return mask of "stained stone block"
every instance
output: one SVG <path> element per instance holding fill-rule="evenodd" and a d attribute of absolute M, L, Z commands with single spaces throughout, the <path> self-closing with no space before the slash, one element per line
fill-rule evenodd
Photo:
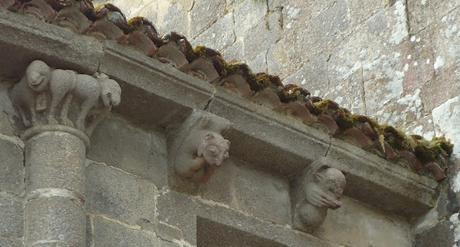
<path fill-rule="evenodd" d="M 1 237 L 10 238 L 19 238 L 23 236 L 23 206 L 22 199 L 6 194 L 0 192 L 0 246 L 3 247 L 4 245 L 1 244 Z M 6 246 L 10 245 L 5 245 Z"/>
<path fill-rule="evenodd" d="M 235 19 L 235 32 L 238 37 L 245 35 L 250 28 L 256 25 L 263 20 L 264 17 L 267 13 L 267 4 L 263 1 L 244 0 L 235 2 L 234 11 Z"/>
<path fill-rule="evenodd" d="M 193 7 L 189 13 L 190 23 L 191 23 L 189 37 L 194 38 L 205 30 L 213 23 L 224 14 L 225 10 L 226 0 L 215 0 L 213 1 L 195 1 Z"/>
<path fill-rule="evenodd" d="M 278 9 L 267 14 L 266 18 L 258 23 L 253 27 L 246 31 L 242 37 L 242 39 L 244 42 L 244 59 L 250 61 L 260 53 L 265 53 L 266 55 L 268 49 L 274 44 L 280 40 L 283 35 L 282 25 L 282 13 L 280 9 Z"/>
<path fill-rule="evenodd" d="M 221 18 L 215 23 L 207 29 L 195 39 L 191 42 L 195 45 L 204 45 L 208 47 L 216 50 L 221 51 L 230 45 L 234 42 L 236 38 L 233 30 L 234 28 L 233 12 L 230 12 Z"/>
<path fill-rule="evenodd" d="M 24 187 L 24 166 L 23 149 L 23 145 L 22 141 L 6 136 L 0 134 L 0 191 L 10 192 L 15 194 L 19 194 L 23 193 Z"/>
<path fill-rule="evenodd" d="M 56 131 L 54 132 L 45 132 L 28 140 L 26 147 L 25 154 L 27 174 L 27 190 L 30 192 L 39 189 L 56 188 L 65 189 L 82 194 L 84 194 L 83 170 L 85 157 L 86 146 L 79 137 L 69 133 Z M 64 165 L 67 169 L 62 169 Z"/>
<path fill-rule="evenodd" d="M 84 246 L 85 242 L 85 232 L 86 222 L 84 214 L 85 214 L 80 204 L 69 198 L 55 197 L 50 198 L 40 198 L 31 200 L 26 202 L 25 221 L 25 229 L 28 229 L 25 237 L 27 247 L 37 242 L 62 242 L 62 246 Z M 46 246 L 54 246 L 52 245 L 43 245 Z"/>
<path fill-rule="evenodd" d="M 87 211 L 94 214 L 102 214 L 107 216 L 133 225 L 137 224 L 141 220 L 146 220 L 150 222 L 154 222 L 156 189 L 154 185 L 145 180 L 126 173 L 118 169 L 96 163 L 92 163 L 86 168 L 87 180 Z"/>
<path fill-rule="evenodd" d="M 3 247 L 23 247 L 24 245 L 22 241 L 23 240 L 17 239 L 9 239 L 0 237 L 0 246 Z"/>
<path fill-rule="evenodd" d="M 290 220 L 291 211 L 288 181 L 281 178 L 270 175 L 243 167 L 238 162 L 230 160 L 223 165 L 214 175 L 208 183 L 202 187 L 202 196 L 209 200 L 220 202 L 226 204 L 235 209 L 249 214 L 261 219 L 274 222 L 281 224 L 289 224 Z"/>
<path fill-rule="evenodd" d="M 454 227 L 452 223 L 448 221 L 443 221 L 432 228 L 419 234 L 415 238 L 415 247 L 447 247 L 458 246 L 455 241 L 454 231 Z"/>
<path fill-rule="evenodd" d="M 95 217 L 93 222 L 94 226 L 94 233 L 93 246 L 97 246 L 118 247 L 159 247 L 159 241 L 153 233 L 145 232 L 141 230 L 124 225 L 118 223 L 101 217 Z"/>
<path fill-rule="evenodd" d="M 166 241 L 164 241 L 160 240 L 160 247 L 180 247 L 182 246 L 177 243 Z"/>
<path fill-rule="evenodd" d="M 129 125 L 126 121 L 113 117 L 102 122 L 96 129 L 91 139 L 92 144 L 89 150 L 88 158 L 92 160 L 105 163 L 108 165 L 116 167 L 133 174 L 152 181 L 159 187 L 161 187 L 166 184 L 167 175 L 166 142 L 165 138 L 162 133 L 153 131 L 149 133 Z"/>

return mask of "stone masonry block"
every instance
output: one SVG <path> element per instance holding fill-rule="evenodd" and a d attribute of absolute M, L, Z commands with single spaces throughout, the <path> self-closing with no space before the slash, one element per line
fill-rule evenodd
<path fill-rule="evenodd" d="M 205 30 L 213 23 L 214 23 L 224 14 L 225 10 L 226 0 L 215 0 L 213 1 L 196 1 L 193 7 L 189 13 L 190 15 L 190 24 L 191 22 L 189 38 L 194 38 Z"/>
<path fill-rule="evenodd" d="M 0 191 L 8 192 L 16 194 L 20 194 L 23 193 L 24 187 L 24 170 L 23 145 L 22 141 L 6 136 L 0 134 Z"/>
<path fill-rule="evenodd" d="M 234 27 L 233 12 L 230 12 L 218 20 L 209 28 L 202 33 L 195 39 L 191 42 L 195 45 L 204 45 L 218 51 L 221 51 L 230 45 L 234 42 L 236 38 L 234 32 Z"/>
<path fill-rule="evenodd" d="M 93 246 L 104 247 L 156 247 L 160 246 L 159 241 L 153 233 L 143 231 L 137 228 L 126 225 L 101 217 L 95 217 L 93 220 L 94 229 L 93 236 Z"/>
<path fill-rule="evenodd" d="M 166 144 L 165 136 L 158 132 L 153 132 L 149 133 L 137 128 L 131 126 L 124 121 L 116 117 L 112 117 L 102 122 L 96 129 L 91 140 L 92 144 L 88 155 L 89 159 L 105 163 L 108 165 L 114 166 L 133 174 L 152 181 L 159 187 L 161 187 L 166 184 L 167 175 Z"/>
<path fill-rule="evenodd" d="M 22 200 L 14 196 L 4 193 L 0 193 L 0 240 L 2 237 L 9 238 L 19 238 L 23 236 L 23 205 Z M 1 243 L 0 245 L 2 247 L 4 246 Z"/>
<path fill-rule="evenodd" d="M 82 140 L 78 137 L 69 133 L 56 131 L 52 132 L 48 131 L 29 139 L 26 146 L 25 155 L 27 174 L 27 189 L 29 192 L 41 189 L 56 188 L 65 189 L 82 194 L 84 194 L 84 181 L 83 181 L 85 153 L 86 148 Z"/>
<path fill-rule="evenodd" d="M 3 247 L 3 246 L 8 247 L 23 247 L 24 245 L 22 241 L 23 240 L 17 239 L 9 239 L 0 237 L 0 246 Z"/>
<path fill-rule="evenodd" d="M 281 224 L 289 224 L 291 211 L 288 181 L 271 175 L 247 168 L 237 161 L 229 160 L 219 169 L 206 185 L 201 187 L 201 193 L 203 198 L 226 204 L 235 209 L 249 214 L 261 219 L 274 222 Z"/>
<path fill-rule="evenodd" d="M 137 177 L 126 173 L 118 169 L 100 164 L 92 163 L 86 168 L 87 176 L 87 211 L 94 214 L 102 214 L 108 217 L 125 222 L 132 225 L 135 225 L 142 221 L 150 222 L 154 222 L 156 189 L 154 185 L 146 180 Z"/>
<path fill-rule="evenodd" d="M 426 231 L 419 234 L 415 236 L 415 242 L 414 247 L 430 247 L 434 246 L 439 247 L 446 247 L 459 246 L 455 242 L 454 234 L 453 230 L 454 228 L 451 222 L 447 221 L 443 221 L 438 224 L 432 228 Z"/>
<path fill-rule="evenodd" d="M 50 198 L 43 198 L 33 199 L 27 202 L 25 214 L 25 229 L 30 229 L 26 232 L 25 241 L 27 246 L 31 246 L 36 243 L 49 241 L 54 242 L 62 242 L 63 246 L 84 246 L 85 242 L 85 230 L 86 225 L 84 211 L 80 204 L 69 198 L 55 197 Z"/>
<path fill-rule="evenodd" d="M 264 1 L 245 0 L 241 1 L 236 1 L 234 6 L 235 12 L 234 11 L 235 19 L 235 32 L 238 37 L 245 35 L 248 30 L 258 23 L 263 20 L 263 19 L 267 13 L 267 5 Z"/>

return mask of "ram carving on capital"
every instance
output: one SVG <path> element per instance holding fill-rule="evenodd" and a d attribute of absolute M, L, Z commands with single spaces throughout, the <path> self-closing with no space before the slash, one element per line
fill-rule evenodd
<path fill-rule="evenodd" d="M 28 129 L 33 129 L 48 128 L 53 125 L 60 128 L 75 129 L 89 136 L 95 127 L 106 114 L 110 112 L 111 108 L 120 104 L 121 98 L 121 89 L 117 82 L 111 79 L 104 74 L 97 73 L 93 76 L 78 73 L 72 70 L 54 69 L 41 60 L 34 60 L 26 69 L 25 73 L 22 78 L 10 91 L 10 98 L 20 117 L 24 126 Z"/>
<path fill-rule="evenodd" d="M 336 209 L 340 208 L 342 204 L 340 200 L 346 184 L 346 180 L 344 174 L 338 169 L 330 167 L 326 158 L 322 158 L 309 165 L 304 171 L 300 178 L 297 179 L 294 187 L 295 203 L 293 204 L 294 208 L 294 216 L 293 223 L 294 227 L 300 230 L 311 233 L 323 223 L 327 215 L 328 209 Z"/>
<path fill-rule="evenodd" d="M 221 166 L 224 161 L 229 157 L 230 141 L 221 136 L 230 126 L 230 122 L 227 120 L 207 112 L 194 110 L 174 135 L 174 139 L 171 148 L 171 156 L 172 164 L 177 175 L 195 182 L 202 182 L 206 181 L 217 167 Z"/>

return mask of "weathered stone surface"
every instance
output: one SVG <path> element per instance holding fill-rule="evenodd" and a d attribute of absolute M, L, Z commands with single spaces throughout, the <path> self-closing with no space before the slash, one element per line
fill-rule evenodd
<path fill-rule="evenodd" d="M 453 227 L 454 227 L 452 223 L 448 221 L 442 221 L 432 228 L 428 230 L 416 235 L 414 247 L 429 247 L 433 246 L 442 247 L 448 247 L 457 246 L 453 232 Z"/>
<path fill-rule="evenodd" d="M 203 198 L 214 201 L 226 204 L 235 209 L 246 213 L 263 220 L 275 222 L 279 224 L 289 224 L 291 215 L 290 208 L 289 186 L 287 180 L 273 176 L 243 167 L 241 162 L 230 160 L 218 170 L 207 184 L 201 187 L 201 194 Z"/>
<path fill-rule="evenodd" d="M 255 73 L 263 72 L 267 72 L 268 71 L 267 62 L 267 51 L 262 51 L 261 53 L 257 55 L 253 58 L 248 60 L 247 64 L 250 66 L 251 70 Z"/>
<path fill-rule="evenodd" d="M 33 17 L 16 14 L 0 9 L 1 18 L 0 25 L 3 34 L 0 38 L 0 49 L 4 51 L 3 56 L 9 58 L 8 61 L 4 60 L 0 61 L 0 74 L 15 77 L 20 76 L 29 62 L 38 57 L 44 58 L 51 66 L 58 65 L 62 68 L 75 69 L 81 72 L 92 74 L 98 69 L 98 61 L 101 57 L 103 53 L 102 44 L 94 38 L 77 34 L 65 29 L 37 21 Z M 29 36 L 29 38 L 24 38 L 24 36 Z M 11 42 L 15 46 L 10 46 Z"/>
<path fill-rule="evenodd" d="M 241 1 L 236 1 L 234 5 L 235 32 L 238 37 L 245 35 L 250 28 L 256 25 L 263 20 L 264 17 L 267 13 L 267 4 L 263 1 L 243 0 Z"/>
<path fill-rule="evenodd" d="M 24 192 L 24 166 L 23 147 L 23 143 L 18 139 L 0 134 L 0 157 L 2 157 L 0 163 L 0 192 L 8 192 L 13 193 L 19 195 Z"/>
<path fill-rule="evenodd" d="M 12 136 L 16 134 L 15 125 L 15 119 L 19 119 L 14 109 L 8 96 L 8 89 L 12 86 L 13 82 L 12 80 L 8 80 L 0 78 L 0 133 L 5 135 Z"/>
<path fill-rule="evenodd" d="M 82 140 L 78 137 L 72 134 L 66 132 L 52 131 L 46 131 L 26 141 L 25 158 L 26 162 L 27 184 L 27 192 L 33 192 L 40 189 L 56 188 L 60 189 L 64 189 L 84 195 L 84 167 L 86 148 Z"/>
<path fill-rule="evenodd" d="M 213 247 L 211 246 L 230 247 L 238 246 L 245 247 L 287 247 L 286 245 L 278 243 L 274 241 L 262 238 L 237 229 L 221 224 L 202 218 L 198 218 L 197 221 L 198 226 L 197 227 L 197 245 L 203 247 Z"/>
<path fill-rule="evenodd" d="M 141 129 L 131 126 L 125 121 L 116 117 L 111 117 L 100 124 L 96 129 L 91 139 L 92 144 L 88 154 L 88 158 L 99 162 L 103 162 L 111 166 L 117 167 L 125 171 L 141 177 L 150 180 L 159 187 L 166 185 L 167 176 L 165 176 L 167 170 L 166 143 L 165 136 L 157 131 L 147 132 Z"/>
<path fill-rule="evenodd" d="M 188 19 L 188 9 L 184 6 L 175 1 L 163 0 L 159 0 L 161 1 L 156 1 L 150 4 L 156 4 L 156 21 L 155 25 L 159 27 L 160 32 L 164 33 L 168 33 L 172 31 L 176 31 L 177 32 L 182 33 L 190 37 L 191 33 L 190 32 L 190 23 Z"/>
<path fill-rule="evenodd" d="M 0 237 L 0 246 L 11 247 L 20 247 L 24 246 L 22 239 L 9 239 Z"/>
<path fill-rule="evenodd" d="M 195 45 L 203 45 L 210 48 L 215 49 L 218 51 L 222 51 L 223 50 L 235 42 L 236 37 L 234 31 L 234 21 L 233 12 L 230 12 L 218 20 L 191 42 Z"/>
<path fill-rule="evenodd" d="M 86 207 L 89 212 L 95 214 L 102 214 L 108 217 L 125 222 L 132 225 L 136 225 L 139 221 L 146 220 L 150 222 L 154 222 L 156 195 L 157 191 L 154 185 L 146 180 L 137 177 L 115 168 L 110 167 L 102 164 L 92 163 L 86 168 L 87 180 L 87 198 Z"/>
<path fill-rule="evenodd" d="M 439 133 L 445 134 L 447 138 L 451 139 L 453 143 L 460 143 L 460 130 L 458 127 L 460 124 L 460 97 L 457 97 L 450 99 L 438 107 L 434 109 L 432 113 L 433 115 L 433 121 L 435 125 L 436 131 Z M 458 157 L 460 157 L 460 145 L 454 145 L 454 154 Z"/>
<path fill-rule="evenodd" d="M 0 225 L 0 246 L 10 246 L 8 245 L 2 245 L 2 238 L 19 238 L 23 236 L 23 206 L 22 199 L 10 195 L 5 193 L 0 193 L 0 220 L 1 218 Z"/>
<path fill-rule="evenodd" d="M 48 241 L 53 242 L 62 242 L 62 246 L 85 246 L 86 223 L 84 212 L 80 204 L 68 198 L 52 197 L 54 198 L 40 198 L 31 200 L 26 203 L 24 216 L 25 220 L 25 240 L 26 246 L 31 246 L 38 242 L 44 242 Z"/>
<path fill-rule="evenodd" d="M 325 222 L 314 234 L 320 238 L 344 246 L 350 245 L 357 246 L 373 246 L 377 247 L 396 246 L 411 246 L 411 225 L 404 220 L 406 219 L 391 215 L 383 216 L 380 212 L 348 197 L 343 197 L 343 206 L 336 210 L 329 210 Z M 358 234 L 361 237 L 357 239 Z M 348 223 L 353 222 L 352 225 Z"/>
<path fill-rule="evenodd" d="M 263 20 L 262 20 L 256 24 L 251 28 L 244 32 L 241 36 L 244 43 L 244 54 L 242 58 L 246 59 L 247 61 L 251 61 L 255 57 L 262 53 L 266 54 L 268 49 L 273 45 L 277 43 L 282 37 L 283 32 L 282 11 L 281 9 L 276 9 L 272 12 L 267 13 Z M 252 70 L 258 71 L 255 69 L 251 65 Z"/>
<path fill-rule="evenodd" d="M 143 231 L 135 227 L 125 225 L 108 219 L 103 217 L 96 216 L 93 219 L 94 230 L 93 235 L 93 245 L 96 246 L 124 247 L 159 247 L 159 241 L 153 233 Z"/>
<path fill-rule="evenodd" d="M 245 215 L 212 202 L 203 201 L 199 198 L 192 198 L 180 193 L 170 191 L 159 196 L 158 207 L 159 219 L 171 225 L 181 228 L 184 233 L 184 240 L 193 245 L 197 245 L 197 232 L 201 231 L 199 223 L 197 226 L 198 218 L 204 218 L 216 223 L 225 225 L 231 228 L 239 230 L 239 232 L 246 232 L 248 235 L 257 236 L 270 243 L 276 242 L 286 246 L 298 247 L 302 247 L 306 245 L 314 247 L 325 247 L 330 245 L 310 235 L 291 230 L 283 225 L 274 224 L 251 217 Z"/>
<path fill-rule="evenodd" d="M 411 33 L 414 34 L 418 33 L 420 30 L 424 29 L 435 21 L 436 15 L 432 5 L 432 1 L 409 0 L 407 2 L 409 24 Z"/>
<path fill-rule="evenodd" d="M 194 38 L 205 30 L 210 27 L 212 23 L 214 23 L 225 13 L 225 9 L 226 1 L 224 0 L 217 0 L 213 1 L 195 1 L 194 5 L 190 12 L 190 30 L 189 34 L 190 38 Z"/>

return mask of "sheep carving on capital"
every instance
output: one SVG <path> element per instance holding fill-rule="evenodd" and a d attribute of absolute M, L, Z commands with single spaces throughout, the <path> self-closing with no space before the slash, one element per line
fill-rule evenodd
<path fill-rule="evenodd" d="M 346 180 L 344 174 L 338 169 L 330 167 L 326 158 L 323 158 L 314 162 L 307 167 L 300 178 L 296 182 L 294 190 L 295 199 L 294 208 L 294 215 L 293 224 L 295 228 L 308 232 L 312 232 L 320 226 L 326 218 L 328 209 L 336 209 L 340 208 L 342 204 L 340 200 L 346 184 Z"/>
<path fill-rule="evenodd" d="M 44 62 L 39 60 L 35 60 L 27 67 L 24 77 L 10 90 L 10 97 L 22 120 L 26 128 L 38 125 L 64 125 L 70 127 L 74 127 L 84 132 L 94 129 L 94 124 L 100 121 L 96 115 L 110 111 L 113 106 L 117 106 L 120 102 L 121 90 L 117 82 L 109 78 L 103 74 L 99 74 L 92 76 L 84 74 L 80 74 L 72 70 L 54 69 L 50 67 Z"/>
<path fill-rule="evenodd" d="M 194 111 L 187 119 L 176 133 L 174 139 L 172 146 L 171 158 L 176 173 L 182 177 L 197 182 L 206 180 L 215 168 L 219 167 L 229 156 L 230 141 L 223 137 L 222 133 L 230 127 L 230 121 L 203 111 Z"/>

